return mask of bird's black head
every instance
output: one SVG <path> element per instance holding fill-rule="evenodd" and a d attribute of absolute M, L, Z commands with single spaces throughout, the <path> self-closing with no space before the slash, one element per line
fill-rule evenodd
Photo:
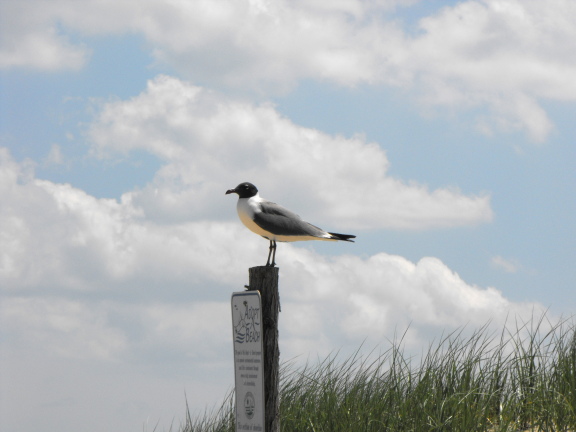
<path fill-rule="evenodd" d="M 226 194 L 234 193 L 238 194 L 239 198 L 249 198 L 254 196 L 258 193 L 258 189 L 253 184 L 248 182 L 245 182 L 240 184 L 235 188 L 226 191 Z"/>

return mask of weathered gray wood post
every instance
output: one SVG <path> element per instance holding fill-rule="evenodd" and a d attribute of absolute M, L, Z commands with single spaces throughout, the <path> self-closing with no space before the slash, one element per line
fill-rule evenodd
<path fill-rule="evenodd" d="M 263 334 L 264 368 L 265 418 L 265 432 L 279 432 L 280 428 L 279 409 L 279 356 L 278 333 L 278 322 L 280 307 L 278 284 L 279 274 L 279 268 L 266 266 L 249 267 L 249 283 L 248 290 L 259 290 L 262 304 Z"/>

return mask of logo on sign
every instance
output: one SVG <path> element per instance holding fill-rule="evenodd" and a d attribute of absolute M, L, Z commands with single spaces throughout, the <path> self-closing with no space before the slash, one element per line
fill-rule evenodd
<path fill-rule="evenodd" d="M 254 417 L 255 407 L 255 400 L 254 396 L 251 392 L 247 392 L 244 399 L 244 408 L 246 417 L 250 420 Z"/>
<path fill-rule="evenodd" d="M 247 301 L 243 301 L 243 308 L 241 307 L 234 306 L 235 311 L 234 316 L 234 331 L 236 343 L 252 342 L 256 342 L 260 341 L 261 334 L 260 330 L 260 308 L 249 306 Z"/>

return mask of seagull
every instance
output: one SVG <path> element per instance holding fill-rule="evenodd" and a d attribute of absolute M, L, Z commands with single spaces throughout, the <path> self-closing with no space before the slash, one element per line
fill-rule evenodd
<path fill-rule="evenodd" d="M 355 235 L 331 233 L 302 220 L 300 216 L 277 204 L 264 199 L 259 196 L 258 189 L 252 183 L 244 182 L 232 189 L 227 190 L 226 194 L 236 193 L 239 197 L 237 204 L 237 211 L 240 219 L 247 228 L 270 241 L 269 253 L 266 266 L 275 267 L 276 241 L 287 242 L 313 240 L 334 241 L 338 240 L 352 242 Z M 272 262 L 269 261 L 272 256 Z"/>

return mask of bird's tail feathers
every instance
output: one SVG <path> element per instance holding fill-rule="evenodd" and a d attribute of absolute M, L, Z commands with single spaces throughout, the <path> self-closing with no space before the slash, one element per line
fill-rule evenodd
<path fill-rule="evenodd" d="M 355 241 L 350 239 L 355 238 L 357 237 L 354 235 L 342 234 L 334 233 L 327 233 L 331 235 L 333 239 L 338 240 L 346 241 L 350 242 L 354 242 Z"/>

